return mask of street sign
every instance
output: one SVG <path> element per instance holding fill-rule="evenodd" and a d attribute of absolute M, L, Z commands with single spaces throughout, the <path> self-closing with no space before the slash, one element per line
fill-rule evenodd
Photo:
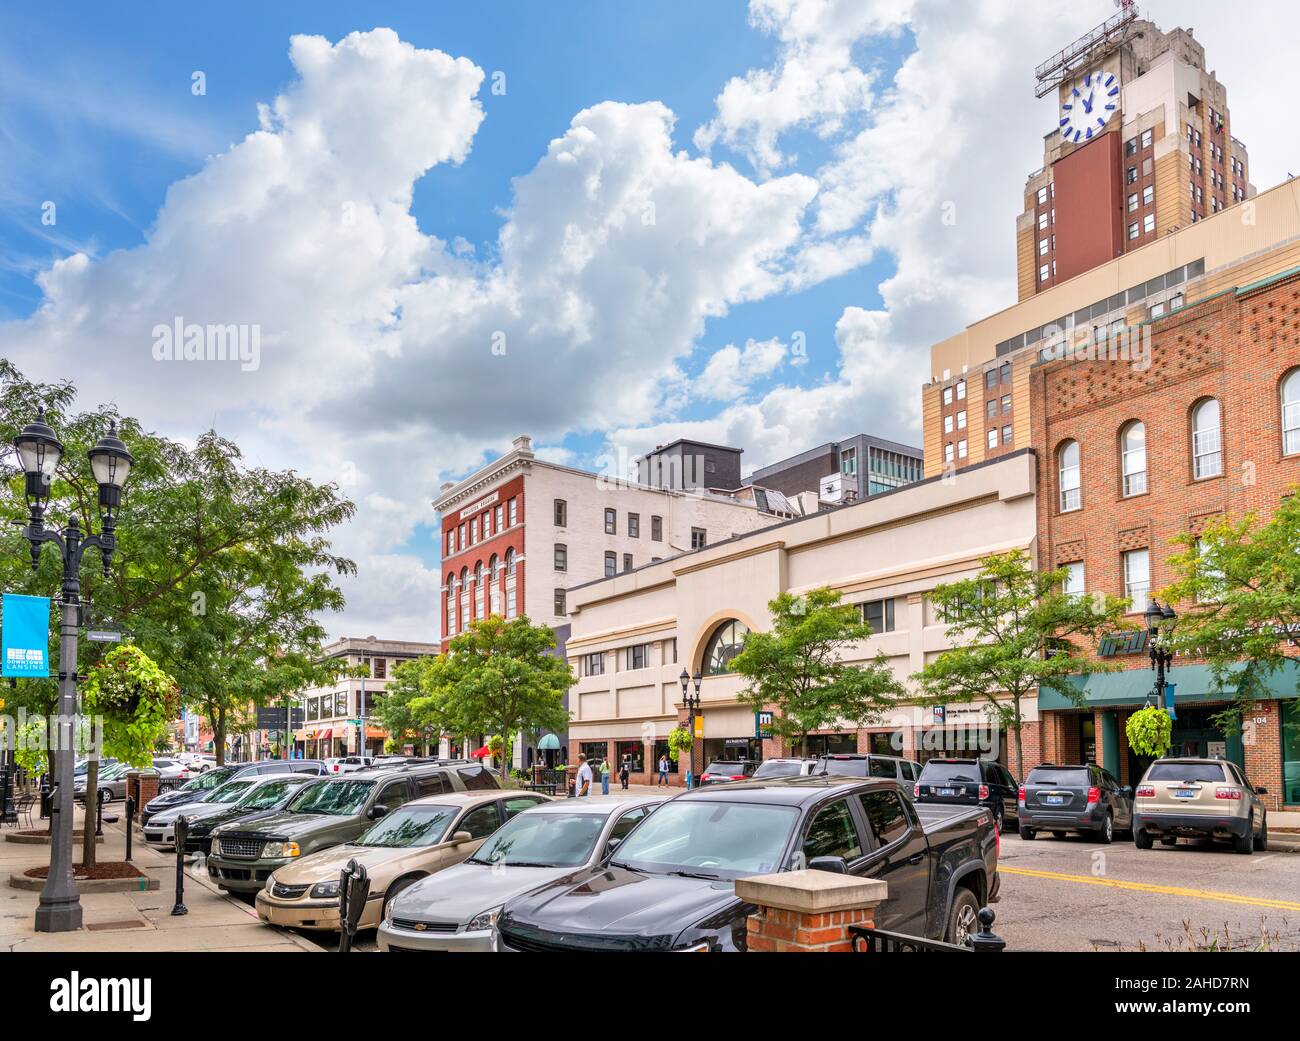
<path fill-rule="evenodd" d="M 0 673 L 5 677 L 49 677 L 48 656 L 51 602 L 49 598 L 20 595 L 5 592 L 0 601 Z"/>
<path fill-rule="evenodd" d="M 89 630 L 86 635 L 87 640 L 94 642 L 120 642 L 124 635 L 120 632 L 101 630 Z"/>
<path fill-rule="evenodd" d="M 704 720 L 702 715 L 698 715 L 694 717 L 694 738 L 704 738 Z"/>
<path fill-rule="evenodd" d="M 759 711 L 755 713 L 755 737 L 758 739 L 771 739 L 773 736 L 773 712 L 769 711 Z"/>
<path fill-rule="evenodd" d="M 944 724 L 946 717 L 946 707 L 942 705 L 935 705 L 932 710 L 933 722 L 940 725 Z"/>

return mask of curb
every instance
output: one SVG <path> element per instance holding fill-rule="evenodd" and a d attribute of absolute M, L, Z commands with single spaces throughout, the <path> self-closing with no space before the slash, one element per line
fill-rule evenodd
<path fill-rule="evenodd" d="M 106 879 L 75 879 L 76 887 L 79 893 L 140 892 L 159 890 L 160 886 L 159 880 L 146 876 L 138 876 L 134 878 Z M 32 877 L 20 872 L 10 874 L 8 885 L 12 888 L 22 890 L 39 892 L 43 890 L 46 882 L 45 878 Z"/>

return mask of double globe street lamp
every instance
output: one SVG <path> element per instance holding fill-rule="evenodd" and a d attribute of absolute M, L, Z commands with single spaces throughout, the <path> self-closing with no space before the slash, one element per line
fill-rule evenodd
<path fill-rule="evenodd" d="M 690 768 L 688 776 L 688 787 L 696 785 L 695 760 L 695 731 L 694 722 L 696 714 L 700 709 L 700 689 L 703 675 L 697 670 L 693 677 L 684 667 L 680 676 L 683 698 L 683 705 L 688 713 L 688 730 L 691 739 L 690 750 Z M 693 696 L 688 688 L 693 680 L 694 690 Z"/>
<path fill-rule="evenodd" d="M 1177 619 L 1177 614 L 1169 604 L 1161 606 L 1155 598 L 1151 598 L 1149 605 L 1144 614 L 1149 640 L 1149 652 L 1152 668 L 1156 670 L 1157 675 L 1154 696 L 1156 700 L 1156 707 L 1166 707 L 1166 691 L 1167 685 L 1166 670 L 1171 667 L 1174 655 L 1170 643 L 1173 627 Z"/>
<path fill-rule="evenodd" d="M 98 489 L 99 535 L 83 535 L 77 516 L 71 513 L 62 532 L 45 528 L 45 510 L 64 449 L 40 409 L 36 421 L 25 426 L 13 442 L 25 475 L 24 491 L 30 521 L 21 531 L 29 543 L 33 571 L 46 544 L 54 544 L 62 555 L 63 566 L 59 660 L 57 735 L 50 747 L 57 751 L 57 775 L 51 812 L 55 814 L 49 870 L 34 919 L 37 932 L 69 932 L 81 928 L 82 910 L 73 875 L 74 740 L 77 706 L 76 675 L 80 613 L 80 566 L 86 550 L 99 550 L 106 578 L 116 546 L 115 530 L 122 490 L 134 461 L 124 442 L 119 438 L 115 421 L 87 454 Z"/>

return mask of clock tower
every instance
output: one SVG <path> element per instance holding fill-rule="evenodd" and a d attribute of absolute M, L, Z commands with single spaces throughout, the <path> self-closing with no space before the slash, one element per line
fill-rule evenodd
<path fill-rule="evenodd" d="M 1207 71 L 1204 50 L 1189 27 L 1165 31 L 1140 16 L 1132 0 L 1117 0 L 1118 13 L 1040 64 L 1035 71 L 1038 98 L 1055 97 L 1052 125 L 1045 135 L 1043 166 L 1026 179 L 1023 213 L 1017 218 L 1018 297 L 1025 299 L 1252 196 L 1245 145 L 1231 135 L 1226 90 L 1213 70 Z"/>

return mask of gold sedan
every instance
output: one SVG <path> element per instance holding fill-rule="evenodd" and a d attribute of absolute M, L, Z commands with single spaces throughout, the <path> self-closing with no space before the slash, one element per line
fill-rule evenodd
<path fill-rule="evenodd" d="M 370 879 L 369 897 L 358 928 L 377 928 L 388 902 L 404 889 L 424 877 L 461 862 L 474 853 L 486 838 L 513 816 L 550 798 L 541 794 L 494 789 L 429 796 L 400 805 L 371 826 L 354 842 L 322 850 L 275 870 L 255 899 L 258 917 L 271 924 L 300 929 L 339 930 L 339 875 L 351 859 L 364 866 Z"/>

